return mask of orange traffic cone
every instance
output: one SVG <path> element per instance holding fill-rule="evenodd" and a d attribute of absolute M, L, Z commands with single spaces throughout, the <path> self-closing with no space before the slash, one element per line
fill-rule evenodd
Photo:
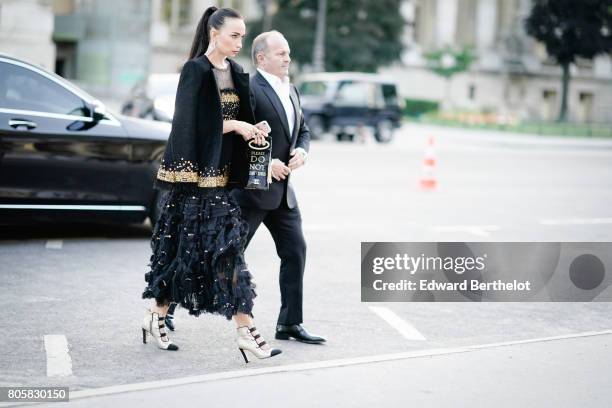
<path fill-rule="evenodd" d="M 433 145 L 434 145 L 434 141 L 433 137 L 429 137 L 427 146 L 425 151 L 422 176 L 420 182 L 420 186 L 421 190 L 425 190 L 430 191 L 436 190 L 437 186 L 437 181 L 435 177 L 436 156 Z"/>

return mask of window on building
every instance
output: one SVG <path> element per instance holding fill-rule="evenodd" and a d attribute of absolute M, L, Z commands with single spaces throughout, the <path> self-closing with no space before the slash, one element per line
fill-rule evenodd
<path fill-rule="evenodd" d="M 592 59 L 577 57 L 575 63 L 575 64 L 579 69 L 588 70 L 592 70 L 594 66 L 594 63 Z"/>
<path fill-rule="evenodd" d="M 556 114 L 558 108 L 557 103 L 557 94 L 556 90 L 550 89 L 545 89 L 542 91 L 543 103 L 541 104 L 540 111 L 541 109 L 540 115 L 541 119 L 546 120 L 553 120 Z"/>
<path fill-rule="evenodd" d="M 591 122 L 593 116 L 594 96 L 592 92 L 579 92 L 579 120 L 583 122 Z"/>
<path fill-rule="evenodd" d="M 71 79 L 76 79 L 76 73 L 77 49 L 77 43 L 68 41 L 58 41 L 56 44 L 56 49 L 55 72 L 56 73 L 64 78 Z"/>
<path fill-rule="evenodd" d="M 474 101 L 476 97 L 476 87 L 474 84 L 470 84 L 468 88 L 468 96 L 469 100 Z"/>

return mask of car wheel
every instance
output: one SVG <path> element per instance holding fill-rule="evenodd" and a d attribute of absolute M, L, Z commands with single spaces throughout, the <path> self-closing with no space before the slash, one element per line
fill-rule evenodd
<path fill-rule="evenodd" d="M 376 127 L 375 138 L 380 143 L 389 143 L 393 139 L 394 135 L 394 127 L 392 122 L 386 119 L 379 121 Z"/>
<path fill-rule="evenodd" d="M 325 129 L 323 119 L 320 115 L 314 115 L 309 118 L 307 124 L 310 130 L 310 136 L 312 140 L 320 140 L 324 138 Z"/>

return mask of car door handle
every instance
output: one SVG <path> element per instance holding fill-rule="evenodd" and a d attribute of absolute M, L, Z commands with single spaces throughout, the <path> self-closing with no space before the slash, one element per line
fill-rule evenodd
<path fill-rule="evenodd" d="M 17 129 L 18 128 L 24 126 L 29 130 L 33 129 L 37 127 L 36 123 L 31 121 L 19 119 L 10 119 L 8 123 L 10 127 Z"/>

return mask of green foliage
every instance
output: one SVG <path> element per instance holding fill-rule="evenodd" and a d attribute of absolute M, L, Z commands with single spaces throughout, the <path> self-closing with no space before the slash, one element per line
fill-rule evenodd
<path fill-rule="evenodd" d="M 545 45 L 548 54 L 554 58 L 561 65 L 566 65 L 574 62 L 577 56 L 590 59 L 601 53 L 608 53 L 612 51 L 612 3 L 608 0 L 535 0 L 529 17 L 525 21 L 526 30 L 528 34 Z"/>
<path fill-rule="evenodd" d="M 454 49 L 446 46 L 446 48 L 435 50 L 425 53 L 428 67 L 434 72 L 442 77 L 449 78 L 455 74 L 461 72 L 468 70 L 471 63 L 475 60 L 475 56 L 470 48 Z"/>
<path fill-rule="evenodd" d="M 398 60 L 403 48 L 401 37 L 405 22 L 399 12 L 400 0 L 379 0 L 375 1 L 357 0 L 327 0 L 327 8 L 325 46 L 325 70 L 330 71 L 354 71 L 375 72 L 378 67 Z M 278 11 L 272 18 L 272 28 L 284 34 L 290 44 L 292 60 L 302 65 L 312 63 L 312 58 L 317 18 L 318 0 L 278 0 Z M 249 28 L 249 41 L 260 32 L 261 22 L 254 22 Z"/>
<path fill-rule="evenodd" d="M 570 78 L 569 65 L 575 62 L 577 57 L 591 59 L 599 54 L 612 52 L 612 5 L 610 0 L 534 0 L 530 15 L 525 22 L 526 33 L 545 45 L 548 54 L 556 60 L 561 66 L 563 71 L 562 80 L 562 101 L 558 121 L 565 121 L 567 117 L 568 105 L 568 89 Z"/>
<path fill-rule="evenodd" d="M 411 99 L 405 99 L 404 115 L 411 117 L 417 117 L 425 113 L 437 111 L 439 108 L 439 102 L 427 100 Z"/>

